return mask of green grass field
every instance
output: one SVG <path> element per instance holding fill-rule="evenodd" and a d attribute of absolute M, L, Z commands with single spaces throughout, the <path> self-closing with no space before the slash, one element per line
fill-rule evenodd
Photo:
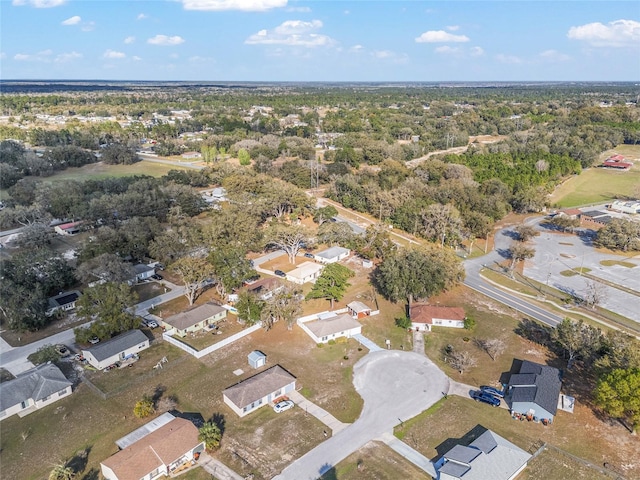
<path fill-rule="evenodd" d="M 556 205 L 565 208 L 602 203 L 616 198 L 633 197 L 634 190 L 640 183 L 640 165 L 637 161 L 640 157 L 640 146 L 622 145 L 610 151 L 604 152 L 601 159 L 603 160 L 615 153 L 623 154 L 628 160 L 636 160 L 635 164 L 630 171 L 616 171 L 607 169 L 593 168 L 584 171 L 579 175 L 572 177 L 556 188 L 550 199 L 552 205 Z"/>

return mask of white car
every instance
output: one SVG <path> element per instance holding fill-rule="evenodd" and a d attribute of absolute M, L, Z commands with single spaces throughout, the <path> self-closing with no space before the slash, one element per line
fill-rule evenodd
<path fill-rule="evenodd" d="M 294 402 L 290 400 L 284 400 L 279 402 L 273 406 L 273 410 L 277 413 L 280 413 L 285 411 L 294 407 Z"/>

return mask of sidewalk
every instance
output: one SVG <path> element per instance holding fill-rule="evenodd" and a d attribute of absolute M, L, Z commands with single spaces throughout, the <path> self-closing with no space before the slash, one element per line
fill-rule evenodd
<path fill-rule="evenodd" d="M 407 460 L 423 470 L 433 478 L 437 478 L 437 474 L 433 463 L 426 457 L 405 443 L 400 440 L 391 433 L 385 432 L 379 439 Z"/>
<path fill-rule="evenodd" d="M 336 434 L 351 424 L 341 422 L 326 411 L 320 407 L 308 400 L 296 390 L 287 394 L 288 397 L 296 403 L 298 407 L 304 409 L 306 413 L 310 414 L 319 420 L 332 430 L 332 435 Z"/>
<path fill-rule="evenodd" d="M 353 335 L 354 340 L 355 339 L 362 345 L 369 350 L 369 352 L 381 351 L 383 349 L 362 334 L 357 334 Z"/>
<path fill-rule="evenodd" d="M 245 479 L 218 460 L 213 458 L 207 452 L 202 452 L 197 463 L 199 465 L 206 471 L 212 475 L 215 480 L 243 480 Z"/>

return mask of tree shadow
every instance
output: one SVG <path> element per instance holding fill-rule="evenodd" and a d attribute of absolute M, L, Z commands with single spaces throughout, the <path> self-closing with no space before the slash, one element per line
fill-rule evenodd
<path fill-rule="evenodd" d="M 514 240 L 519 241 L 520 239 L 520 237 L 518 233 L 513 230 L 509 229 L 507 230 L 503 230 L 502 233 L 503 236 L 506 236 Z"/>
<path fill-rule="evenodd" d="M 160 384 L 156 386 L 153 394 L 151 398 L 152 402 L 153 401 L 154 405 L 157 405 L 159 401 L 160 400 L 167 389 L 166 387 Z"/>
<path fill-rule="evenodd" d="M 66 466 L 72 469 L 77 474 L 81 473 L 86 469 L 88 462 L 88 457 L 92 449 L 92 446 L 90 446 L 85 449 L 75 454 L 66 464 Z"/>
<path fill-rule="evenodd" d="M 99 480 L 100 474 L 99 470 L 95 468 L 91 468 L 81 479 L 82 480 Z"/>
<path fill-rule="evenodd" d="M 204 419 L 200 413 L 196 412 L 180 412 L 176 410 L 169 411 L 174 417 L 178 418 L 182 418 L 188 420 L 192 423 L 198 428 L 201 428 L 205 423 Z"/>
<path fill-rule="evenodd" d="M 217 425 L 220 430 L 220 433 L 223 435 L 225 431 L 226 424 L 226 420 L 224 414 L 218 412 L 213 414 L 213 415 L 209 421 Z"/>
<path fill-rule="evenodd" d="M 552 330 L 552 327 L 542 324 L 528 318 L 523 318 L 519 323 L 514 330 L 514 332 L 521 337 L 540 345 L 547 347 L 551 347 L 553 343 L 551 334 Z"/>
<path fill-rule="evenodd" d="M 320 474 L 320 480 L 338 480 L 336 469 L 332 465 L 328 464 L 323 464 L 320 468 L 318 473 Z"/>

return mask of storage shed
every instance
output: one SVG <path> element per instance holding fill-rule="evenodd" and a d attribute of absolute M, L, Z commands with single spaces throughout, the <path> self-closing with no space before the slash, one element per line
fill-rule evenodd
<path fill-rule="evenodd" d="M 267 356 L 262 352 L 258 350 L 253 350 L 248 356 L 248 362 L 251 367 L 255 369 L 259 368 L 265 365 Z"/>

